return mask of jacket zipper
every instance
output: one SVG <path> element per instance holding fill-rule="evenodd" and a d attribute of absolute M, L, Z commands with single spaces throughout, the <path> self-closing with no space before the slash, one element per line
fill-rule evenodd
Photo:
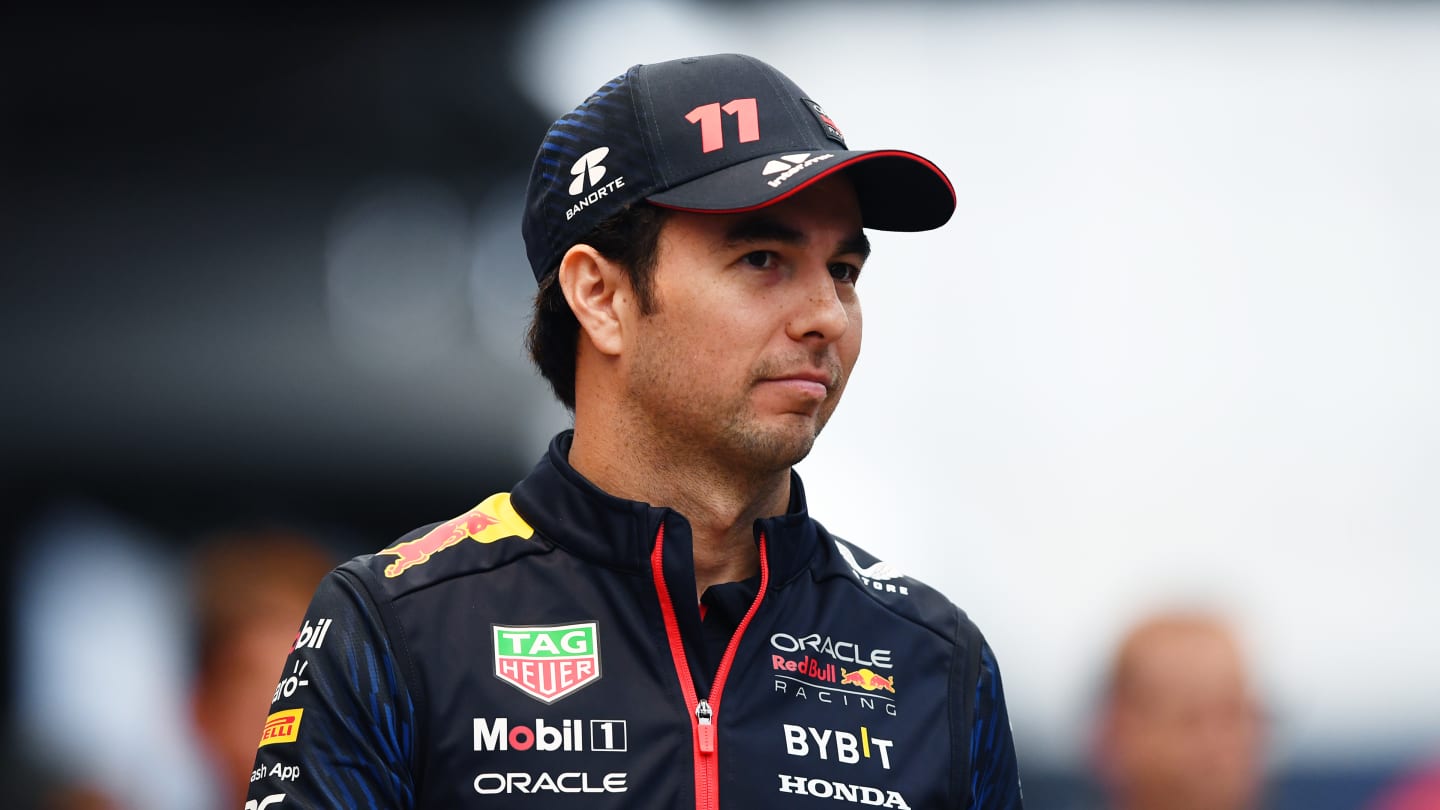
<path fill-rule="evenodd" d="M 757 610 L 768 586 L 768 565 L 766 557 L 766 538 L 762 531 L 759 540 L 760 586 L 752 604 L 732 635 L 715 675 L 710 696 L 699 698 L 688 664 L 674 608 L 663 573 L 664 523 L 659 528 L 651 558 L 652 573 L 658 594 L 670 650 L 684 698 L 689 709 L 692 730 L 696 800 L 696 810 L 719 810 L 718 781 L 718 755 L 715 729 L 724 685 L 732 665 L 740 640 Z"/>

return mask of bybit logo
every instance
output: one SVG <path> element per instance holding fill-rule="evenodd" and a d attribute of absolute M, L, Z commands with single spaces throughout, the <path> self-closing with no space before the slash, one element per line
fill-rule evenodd
<path fill-rule="evenodd" d="M 608 147 L 599 147 L 581 156 L 570 169 L 570 173 L 575 176 L 568 189 L 571 196 L 578 195 L 586 188 L 587 180 L 590 187 L 597 186 L 604 177 L 607 170 L 602 164 L 610 151 Z"/>
<path fill-rule="evenodd" d="M 787 724 L 783 724 L 787 755 L 807 758 L 814 752 L 822 760 L 834 759 L 844 764 L 855 764 L 876 755 L 885 771 L 891 769 L 890 752 L 893 741 L 870 736 L 868 727 L 861 726 L 859 735 L 852 732 Z"/>

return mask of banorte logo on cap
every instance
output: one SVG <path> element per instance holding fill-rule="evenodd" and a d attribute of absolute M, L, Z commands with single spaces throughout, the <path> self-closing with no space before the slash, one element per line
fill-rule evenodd
<path fill-rule="evenodd" d="M 580 194 L 585 187 L 587 178 L 590 186 L 597 186 L 607 171 L 602 162 L 608 155 L 609 147 L 599 147 L 581 156 L 570 168 L 570 173 L 576 177 L 569 186 L 569 192 L 572 196 Z"/>
<path fill-rule="evenodd" d="M 609 147 L 599 147 L 580 156 L 569 170 L 574 177 L 568 188 L 569 195 L 576 196 L 582 194 L 587 187 L 593 189 L 587 194 L 576 201 L 574 205 L 567 209 L 566 216 L 567 222 L 587 207 L 625 185 L 623 176 L 616 177 L 604 185 L 599 185 L 607 173 L 607 167 L 602 164 L 610 152 Z"/>

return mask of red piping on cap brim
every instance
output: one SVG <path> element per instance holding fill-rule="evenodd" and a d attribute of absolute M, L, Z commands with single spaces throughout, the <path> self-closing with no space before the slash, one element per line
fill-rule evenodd
<path fill-rule="evenodd" d="M 932 171 L 936 176 L 944 182 L 952 200 L 952 206 L 959 203 L 953 185 L 942 171 L 934 163 L 919 155 L 901 150 L 880 150 L 859 155 L 823 169 L 818 173 L 795 186 L 764 202 L 744 207 L 724 209 L 684 207 L 647 200 L 651 204 L 661 208 L 693 213 L 716 214 L 744 213 L 769 207 L 799 193 L 819 181 L 835 173 L 862 162 L 881 157 L 901 157 L 921 164 Z"/>

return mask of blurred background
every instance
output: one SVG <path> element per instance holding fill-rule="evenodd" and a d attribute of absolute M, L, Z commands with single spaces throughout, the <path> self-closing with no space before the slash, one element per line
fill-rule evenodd
<path fill-rule="evenodd" d="M 0 344 L 7 373 L 0 402 L 0 535 L 6 543 L 6 806 L 238 808 L 215 729 L 245 649 L 258 652 L 258 728 L 315 572 L 509 488 L 568 422 L 520 348 L 533 287 L 518 230 L 524 178 L 547 123 L 632 64 L 716 51 L 746 51 L 778 66 L 828 109 L 855 148 L 903 147 L 935 159 L 955 181 L 960 207 L 948 227 L 928 234 L 879 234 L 864 279 L 867 344 L 844 405 L 802 470 L 815 514 L 830 528 L 945 591 L 982 626 L 1001 660 L 1030 808 L 1117 807 L 1118 728 L 1122 639 L 1149 616 L 1204 615 L 1228 632 L 1224 673 L 1245 737 L 1264 808 L 1360 808 L 1440 757 L 1440 238 L 1440 5 L 1425 3 L 781 3 L 699 0 L 688 2 L 573 2 L 266 12 L 243 3 L 178 14 L 24 12 L 0 27 Z"/>

